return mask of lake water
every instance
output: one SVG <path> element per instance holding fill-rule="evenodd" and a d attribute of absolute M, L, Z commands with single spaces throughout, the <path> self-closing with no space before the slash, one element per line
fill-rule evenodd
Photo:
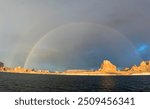
<path fill-rule="evenodd" d="M 0 73 L 0 91 L 3 92 L 28 92 L 106 92 L 123 92 L 121 91 L 130 92 L 137 92 L 141 91 L 146 92 L 150 92 L 150 76 L 110 76 L 106 77 L 100 76 L 66 76 L 46 75 L 38 75 L 18 74 L 14 74 L 4 73 Z"/>

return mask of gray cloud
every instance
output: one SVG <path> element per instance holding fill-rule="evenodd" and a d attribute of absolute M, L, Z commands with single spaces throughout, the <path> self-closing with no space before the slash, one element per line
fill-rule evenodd
<path fill-rule="evenodd" d="M 150 16 L 149 12 L 150 8 L 150 1 L 148 0 L 117 0 L 75 0 L 77 1 L 71 0 L 13 0 L 0 0 L 0 54 L 1 52 L 0 60 L 4 62 L 9 66 L 23 65 L 30 51 L 36 42 L 42 37 L 49 32 L 62 25 L 72 23 L 77 23 L 81 22 L 94 23 L 100 25 L 106 25 L 119 31 L 123 34 L 130 40 L 131 40 L 133 44 L 137 48 L 143 44 L 150 45 L 150 29 L 149 31 L 150 25 Z M 98 59 L 93 57 L 102 51 L 97 49 L 92 43 L 97 40 L 93 39 L 89 39 L 92 41 L 86 41 L 93 46 L 92 50 L 88 50 L 81 54 L 75 54 L 78 55 L 84 55 L 85 59 L 82 60 L 90 59 L 86 62 L 92 64 L 84 64 L 83 66 L 85 69 L 87 65 L 88 68 L 94 66 L 96 61 L 91 61 Z M 150 52 L 147 49 L 146 53 L 140 53 L 144 59 L 149 59 Z M 104 52 L 104 53 L 99 60 L 106 58 L 108 52 Z M 117 61 L 117 57 L 113 57 L 113 61 L 117 64 L 121 64 L 121 62 Z M 82 44 L 79 48 L 83 50 L 87 48 L 83 46 L 90 46 Z M 47 55 L 41 54 L 45 58 L 50 53 L 45 53 Z M 119 51 L 116 51 L 116 54 L 120 55 Z M 109 52 L 111 55 L 113 51 L 110 50 Z M 76 56 L 78 61 L 80 56 Z M 63 45 L 65 50 L 67 46 Z M 102 46 L 102 49 L 105 49 L 105 46 Z M 78 40 L 82 40 L 79 36 Z M 86 37 L 89 37 L 88 33 Z M 74 67 L 74 65 L 68 67 Z M 70 42 L 65 42 L 68 44 Z M 88 57 L 91 55 L 91 58 Z M 47 52 L 49 51 L 42 51 Z M 94 34 L 95 33 L 89 33 Z"/>

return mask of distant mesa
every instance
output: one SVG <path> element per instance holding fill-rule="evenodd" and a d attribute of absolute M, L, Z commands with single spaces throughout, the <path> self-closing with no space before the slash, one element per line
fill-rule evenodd
<path fill-rule="evenodd" d="M 92 70 L 87 70 L 77 69 L 74 69 L 70 70 L 63 71 L 66 73 L 70 72 L 68 73 L 77 73 L 80 72 L 78 73 L 83 72 L 90 72 Z"/>
<path fill-rule="evenodd" d="M 131 69 L 129 68 L 125 67 L 127 68 L 122 69 L 122 71 L 129 71 Z"/>

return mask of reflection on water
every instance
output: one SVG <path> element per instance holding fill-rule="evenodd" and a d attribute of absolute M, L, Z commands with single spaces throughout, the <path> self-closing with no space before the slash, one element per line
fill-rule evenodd
<path fill-rule="evenodd" d="M 104 89 L 106 89 L 106 92 L 108 90 L 112 90 L 115 86 L 115 79 L 112 77 L 104 77 L 106 78 L 101 78 L 101 84 Z"/>
<path fill-rule="evenodd" d="M 34 91 L 47 92 L 73 92 L 71 91 L 78 92 L 102 92 L 106 91 L 108 92 L 113 91 L 113 92 L 129 91 L 131 92 L 148 91 L 149 93 L 150 89 L 150 76 L 113 76 L 108 76 L 104 77 L 100 76 L 70 76 L 44 75 L 36 75 L 18 74 L 0 73 L 0 91 L 21 91 L 19 92 L 25 91 L 36 92 Z"/>

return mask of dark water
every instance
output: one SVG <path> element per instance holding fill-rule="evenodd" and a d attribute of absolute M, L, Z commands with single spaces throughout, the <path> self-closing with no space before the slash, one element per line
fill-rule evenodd
<path fill-rule="evenodd" d="M 108 77 L 96 76 L 69 76 L 43 75 L 36 75 L 18 74 L 0 73 L 0 91 L 3 92 L 3 91 L 10 92 L 10 91 L 17 92 L 15 91 L 24 92 L 30 92 L 28 91 L 35 92 L 39 91 L 42 92 L 73 92 L 71 91 L 78 92 L 102 92 L 106 91 L 109 92 L 111 91 L 116 92 L 116 91 L 123 92 L 121 91 L 130 92 L 137 92 L 141 91 L 146 92 L 150 92 L 150 76 L 129 76 L 125 77 L 121 76 L 112 76 Z"/>

